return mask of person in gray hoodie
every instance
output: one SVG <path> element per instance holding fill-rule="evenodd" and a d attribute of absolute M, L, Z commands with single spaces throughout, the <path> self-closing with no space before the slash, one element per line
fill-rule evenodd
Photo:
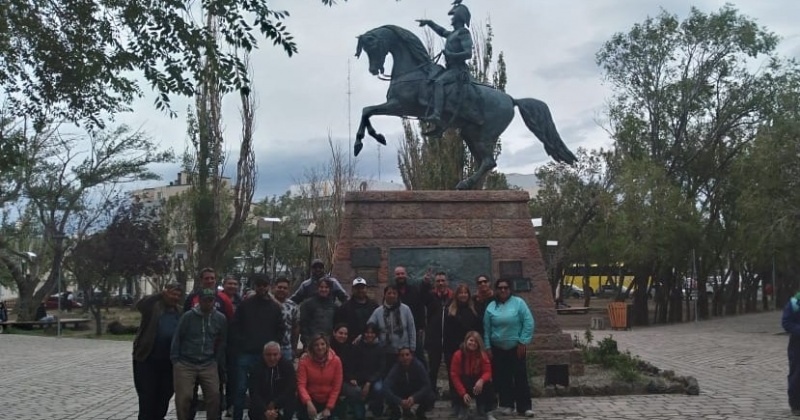
<path fill-rule="evenodd" d="M 375 309 L 375 310 L 367 322 L 376 324 L 381 331 L 380 340 L 384 345 L 386 355 L 385 374 L 394 365 L 397 359 L 398 349 L 405 348 L 416 349 L 416 329 L 412 312 L 408 306 L 400 302 L 397 287 L 393 285 L 387 285 L 384 290 L 384 300 L 382 305 Z"/>
<path fill-rule="evenodd" d="M 227 322 L 225 316 L 214 308 L 215 291 L 211 289 L 203 289 L 200 293 L 199 305 L 182 315 L 172 341 L 170 356 L 173 366 L 176 411 L 178 420 L 188 420 L 191 416 L 191 405 L 195 381 L 199 383 L 204 396 L 208 420 L 218 420 L 220 413 L 220 397 L 219 388 L 220 382 L 225 380 L 224 368 L 218 371 L 218 366 L 225 367 L 225 349 L 227 334 Z"/>

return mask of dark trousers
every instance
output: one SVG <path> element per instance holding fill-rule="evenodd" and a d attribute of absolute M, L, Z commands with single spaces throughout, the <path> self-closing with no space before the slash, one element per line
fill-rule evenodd
<path fill-rule="evenodd" d="M 789 350 L 789 363 L 788 386 L 789 405 L 792 410 L 800 410 L 800 351 L 795 351 Z"/>
<path fill-rule="evenodd" d="M 517 413 L 522 413 L 532 408 L 531 398 L 525 357 L 521 358 L 517 357 L 517 351 L 515 347 L 509 350 L 492 347 L 493 377 L 495 388 L 499 398 L 499 405 L 503 407 L 516 408 Z"/>
<path fill-rule="evenodd" d="M 437 382 L 440 365 L 444 359 L 445 364 L 445 370 L 447 374 L 449 389 L 453 389 L 449 376 L 450 363 L 453 355 L 452 353 L 443 353 L 441 349 L 434 349 L 427 352 L 429 361 L 428 368 L 429 377 L 434 393 L 438 390 Z"/>
<path fill-rule="evenodd" d="M 468 395 L 469 395 L 475 400 L 477 412 L 481 415 L 486 414 L 495 408 L 496 402 L 496 398 L 492 382 L 490 381 L 483 384 L 482 393 L 476 396 L 473 391 L 476 382 L 479 377 L 470 377 L 462 374 L 461 380 L 465 387 Z M 461 409 L 466 409 L 467 407 L 462 398 L 457 395 L 453 389 L 452 394 L 453 392 L 455 407 Z"/>
<path fill-rule="evenodd" d="M 172 364 L 169 359 L 159 360 L 153 360 L 149 359 L 142 362 L 133 361 L 133 375 L 135 388 L 138 396 L 139 406 L 138 420 L 163 420 L 167 413 L 169 407 L 169 403 L 174 393 L 173 380 Z"/>
<path fill-rule="evenodd" d="M 416 411 L 417 415 L 423 414 L 433 409 L 436 397 L 432 391 L 424 395 L 419 400 L 415 400 L 415 402 L 418 406 Z M 391 419 L 400 418 L 400 414 L 401 412 L 399 404 L 388 403 L 389 413 L 389 418 Z M 405 399 L 413 395 L 413 392 L 403 392 L 403 390 L 393 390 L 394 394 L 400 398 Z"/>

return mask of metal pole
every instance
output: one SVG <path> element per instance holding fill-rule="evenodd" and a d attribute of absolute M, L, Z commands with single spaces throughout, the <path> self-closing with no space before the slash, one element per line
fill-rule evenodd
<path fill-rule="evenodd" d="M 272 265 L 272 281 L 274 282 L 276 278 L 276 260 L 275 262 L 276 245 L 273 239 L 272 248 L 272 257 L 271 261 Z M 274 238 L 274 226 L 275 222 L 272 222 L 270 231 L 271 237 Z"/>
<path fill-rule="evenodd" d="M 693 276 L 695 284 L 696 292 L 696 297 L 694 301 L 695 323 L 699 322 L 698 321 L 698 312 L 699 290 L 699 279 L 697 278 L 696 259 L 695 248 L 692 251 L 692 264 Z"/>
<path fill-rule="evenodd" d="M 62 298 L 62 290 L 61 267 L 60 263 L 57 269 L 58 297 L 58 318 L 56 319 L 57 325 L 57 338 L 61 338 L 62 334 L 61 327 L 61 321 L 60 316 L 61 318 L 62 304 L 61 306 Z"/>
<path fill-rule="evenodd" d="M 772 297 L 771 295 L 773 306 L 773 310 L 777 310 L 777 299 L 776 301 L 777 290 L 775 286 L 776 274 L 776 273 L 775 255 L 773 251 L 772 260 Z"/>
<path fill-rule="evenodd" d="M 311 276 L 311 265 L 313 258 L 313 250 L 314 236 L 315 236 L 312 231 L 309 236 L 309 243 L 308 264 L 308 273 L 309 279 Z"/>

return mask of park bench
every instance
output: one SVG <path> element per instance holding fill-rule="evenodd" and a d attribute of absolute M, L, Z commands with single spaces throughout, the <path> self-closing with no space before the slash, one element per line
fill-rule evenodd
<path fill-rule="evenodd" d="M 557 313 L 560 314 L 587 314 L 590 308 L 588 307 L 569 307 L 567 308 L 557 308 Z"/>
<path fill-rule="evenodd" d="M 67 318 L 58 320 L 56 319 L 49 321 L 17 321 L 11 320 L 0 322 L 0 334 L 6 329 L 4 328 L 22 326 L 39 327 L 46 329 L 59 323 L 64 327 L 71 327 L 73 329 L 78 329 L 82 324 L 87 324 L 92 320 L 83 318 L 72 318 L 70 319 Z"/>

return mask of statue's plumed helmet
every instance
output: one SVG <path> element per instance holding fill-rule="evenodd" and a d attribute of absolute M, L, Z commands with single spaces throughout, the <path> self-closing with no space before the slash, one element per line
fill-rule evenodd
<path fill-rule="evenodd" d="M 464 5 L 459 3 L 454 6 L 449 12 L 448 15 L 456 16 L 462 20 L 468 28 L 470 26 L 471 14 L 468 8 Z"/>

